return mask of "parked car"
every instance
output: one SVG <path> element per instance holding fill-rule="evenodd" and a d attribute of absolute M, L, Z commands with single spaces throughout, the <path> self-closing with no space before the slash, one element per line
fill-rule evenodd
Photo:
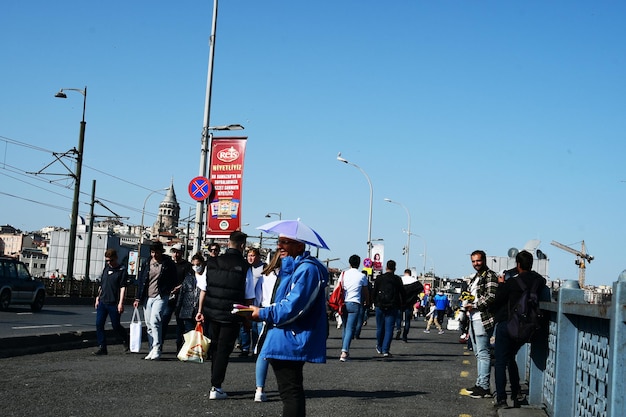
<path fill-rule="evenodd" d="M 9 306 L 13 304 L 25 304 L 30 305 L 32 311 L 36 312 L 41 310 L 45 301 L 45 287 L 43 283 L 34 279 L 30 274 L 24 263 L 14 258 L 0 256 L 0 310 L 7 310 Z"/>

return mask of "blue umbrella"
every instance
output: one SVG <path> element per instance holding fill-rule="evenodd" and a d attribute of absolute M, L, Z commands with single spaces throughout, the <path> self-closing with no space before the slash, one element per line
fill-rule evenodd
<path fill-rule="evenodd" d="M 329 250 L 329 248 L 320 235 L 311 228 L 300 221 L 300 219 L 295 220 L 281 220 L 270 222 L 256 228 L 257 229 L 267 233 L 284 237 L 303 242 L 316 247 Z"/>

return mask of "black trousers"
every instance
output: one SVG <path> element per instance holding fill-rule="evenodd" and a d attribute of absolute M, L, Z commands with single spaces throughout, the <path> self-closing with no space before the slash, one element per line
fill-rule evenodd
<path fill-rule="evenodd" d="M 276 377 L 279 392 L 283 405 L 283 410 L 282 417 L 306 417 L 305 396 L 303 382 L 303 371 L 304 361 L 294 361 L 271 359 L 270 361 Z"/>
<path fill-rule="evenodd" d="M 211 336 L 211 344 L 209 350 L 212 358 L 211 371 L 211 385 L 217 388 L 221 388 L 225 377 L 230 355 L 233 351 L 236 340 L 239 334 L 240 323 L 222 323 L 210 321 Z"/>

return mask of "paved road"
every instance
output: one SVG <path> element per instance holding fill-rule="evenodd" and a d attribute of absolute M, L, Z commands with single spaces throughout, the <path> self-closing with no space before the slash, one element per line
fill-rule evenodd
<path fill-rule="evenodd" d="M 158 362 L 144 361 L 142 354 L 123 355 L 121 345 L 110 346 L 108 357 L 95 357 L 90 354 L 94 349 L 93 332 L 85 332 L 80 342 L 69 346 L 77 349 L 48 352 L 0 359 L 3 378 L 0 378 L 0 402 L 3 406 L 2 416 L 189 416 L 194 415 L 251 417 L 280 416 L 281 406 L 271 369 L 268 379 L 268 403 L 253 403 L 254 365 L 252 359 L 241 359 L 234 352 L 223 389 L 231 396 L 227 401 L 208 401 L 210 364 L 192 364 L 179 362 L 175 357 L 174 342 L 168 339 L 165 344 L 164 360 Z M 393 358 L 383 359 L 374 350 L 375 329 L 371 324 L 363 329 L 362 339 L 354 341 L 349 362 L 340 364 L 338 357 L 340 350 L 340 331 L 332 327 L 328 343 L 328 363 L 319 365 L 307 364 L 305 368 L 305 384 L 307 391 L 308 416 L 416 416 L 487 417 L 496 416 L 490 399 L 473 399 L 458 395 L 460 388 L 473 385 L 475 377 L 475 361 L 458 341 L 456 332 L 449 332 L 443 335 L 422 333 L 423 322 L 418 322 L 419 329 L 413 329 L 409 343 L 394 341 L 392 345 Z M 511 410 L 510 414 L 503 414 L 501 409 L 500 416 L 535 416 L 534 411 Z M 0 339 L 0 349 L 9 339 Z"/>

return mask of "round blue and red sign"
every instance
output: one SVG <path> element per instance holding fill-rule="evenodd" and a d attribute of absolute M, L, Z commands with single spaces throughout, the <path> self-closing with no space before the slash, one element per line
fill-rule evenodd
<path fill-rule="evenodd" d="M 363 263 L 364 267 L 369 268 L 371 268 L 373 264 L 373 261 L 369 258 L 365 258 L 363 261 Z"/>
<path fill-rule="evenodd" d="M 208 198 L 212 191 L 212 186 L 208 179 L 202 176 L 198 176 L 191 180 L 189 184 L 188 191 L 191 198 L 197 201 L 202 201 Z"/>

